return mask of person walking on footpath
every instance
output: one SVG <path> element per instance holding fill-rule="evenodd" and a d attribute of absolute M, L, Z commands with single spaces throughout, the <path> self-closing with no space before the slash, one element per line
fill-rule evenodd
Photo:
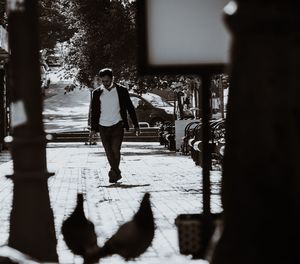
<path fill-rule="evenodd" d="M 135 133 L 138 135 L 140 131 L 135 109 L 132 103 L 128 92 L 126 88 L 114 82 L 114 78 L 112 69 L 106 68 L 100 70 L 98 75 L 102 83 L 100 87 L 93 92 L 91 110 L 91 130 L 93 134 L 99 132 L 106 155 L 111 168 L 109 172 L 109 183 L 115 183 L 122 178 L 120 169 L 119 168 L 121 153 L 120 154 L 124 133 L 124 127 L 128 132 L 129 128 L 127 115 L 127 111 L 135 128 Z"/>

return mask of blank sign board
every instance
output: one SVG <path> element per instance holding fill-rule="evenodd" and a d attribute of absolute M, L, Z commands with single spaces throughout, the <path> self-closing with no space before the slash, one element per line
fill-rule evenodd
<path fill-rule="evenodd" d="M 227 64 L 229 60 L 230 35 L 223 22 L 223 10 L 230 0 L 145 0 L 146 20 L 146 31 L 148 64 L 151 66 L 166 66 L 171 65 L 182 66 L 186 65 Z"/>

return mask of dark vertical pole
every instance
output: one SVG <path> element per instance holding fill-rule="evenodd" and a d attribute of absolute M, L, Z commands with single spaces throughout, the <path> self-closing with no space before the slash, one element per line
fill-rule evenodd
<path fill-rule="evenodd" d="M 203 167 L 202 165 L 203 188 L 203 213 L 205 217 L 210 217 L 210 177 L 211 159 L 210 146 L 209 147 L 210 133 L 209 121 L 210 117 L 210 95 L 211 75 L 207 73 L 202 75 L 202 129 L 202 154 L 202 161 Z"/>
<path fill-rule="evenodd" d="M 3 148 L 4 139 L 5 133 L 5 96 L 4 98 L 5 93 L 5 89 L 4 74 L 4 69 L 0 69 L 0 152 Z"/>
<path fill-rule="evenodd" d="M 8 5 L 9 39 L 11 51 L 11 63 L 12 75 L 11 82 L 12 106 L 11 123 L 13 130 L 13 138 L 11 150 L 14 166 L 14 174 L 12 178 L 14 183 L 13 206 L 11 213 L 10 224 L 9 246 L 13 247 L 25 253 L 42 261 L 53 262 L 57 262 L 56 244 L 56 240 L 53 215 L 50 205 L 47 182 L 49 174 L 47 173 L 46 158 L 46 143 L 42 120 L 42 100 L 40 82 L 39 49 L 38 38 L 38 23 L 37 0 L 9 0 Z"/>
<path fill-rule="evenodd" d="M 177 99 L 177 103 L 179 111 L 179 118 L 180 120 L 184 119 L 183 107 L 182 103 L 182 99 L 183 93 L 181 91 L 177 91 L 176 95 Z"/>
<path fill-rule="evenodd" d="M 202 101 L 203 97 L 202 90 L 203 81 L 201 79 L 201 83 L 200 80 L 197 84 L 197 89 L 198 91 L 196 99 L 197 101 L 197 106 L 199 109 L 197 118 L 201 119 L 203 110 L 202 106 L 203 108 Z"/>
<path fill-rule="evenodd" d="M 5 68 L 5 80 L 4 95 L 4 99 L 5 117 L 4 121 L 5 127 L 5 133 L 4 131 L 5 136 L 11 135 L 10 134 L 10 105 L 9 84 L 9 63 L 6 63 Z"/>
<path fill-rule="evenodd" d="M 219 91 L 219 95 L 221 106 L 220 105 L 221 110 L 220 108 L 221 112 L 221 117 L 224 118 L 224 88 L 222 80 L 222 75 L 220 75 L 219 80 L 219 85 L 218 87 Z"/>

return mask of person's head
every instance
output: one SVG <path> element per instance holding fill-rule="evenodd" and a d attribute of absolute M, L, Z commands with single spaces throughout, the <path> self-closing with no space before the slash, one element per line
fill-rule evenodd
<path fill-rule="evenodd" d="M 110 87 L 113 80 L 113 73 L 112 69 L 108 68 L 103 68 L 105 69 L 101 69 L 98 74 L 105 88 L 109 88 Z"/>

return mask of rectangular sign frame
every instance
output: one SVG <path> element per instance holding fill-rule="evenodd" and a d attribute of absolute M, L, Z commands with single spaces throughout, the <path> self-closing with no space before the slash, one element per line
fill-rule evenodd
<path fill-rule="evenodd" d="M 151 64 L 149 56 L 149 45 L 148 26 L 149 20 L 148 13 L 147 9 L 149 0 L 137 0 L 137 21 L 138 43 L 138 73 L 141 75 L 147 75 L 170 74 L 196 74 L 200 75 L 207 74 L 214 74 L 221 73 L 225 72 L 228 65 L 228 63 L 221 62 L 219 63 L 201 63 L 173 64 L 163 64 L 155 65 Z"/>

